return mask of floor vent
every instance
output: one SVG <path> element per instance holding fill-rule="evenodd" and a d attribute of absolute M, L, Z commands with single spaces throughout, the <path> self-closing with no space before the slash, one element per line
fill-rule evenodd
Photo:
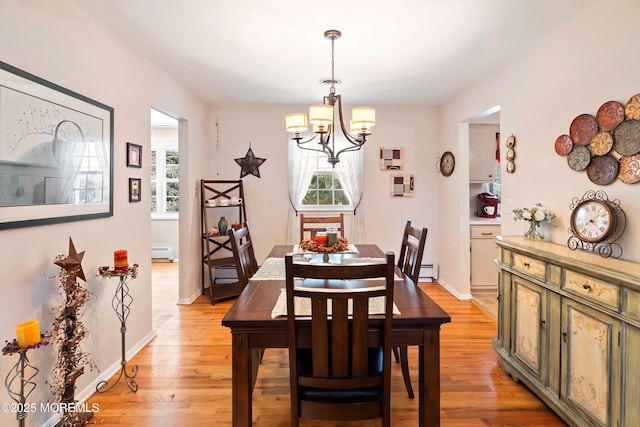
<path fill-rule="evenodd" d="M 174 252 L 173 247 L 152 247 L 151 250 L 151 258 L 154 259 L 168 259 L 169 261 L 173 261 L 174 257 Z"/>

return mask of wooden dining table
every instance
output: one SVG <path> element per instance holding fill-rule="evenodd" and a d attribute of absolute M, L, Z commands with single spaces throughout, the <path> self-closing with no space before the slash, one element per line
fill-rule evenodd
<path fill-rule="evenodd" d="M 231 329 L 232 338 L 232 376 L 233 426 L 252 426 L 252 392 L 257 376 L 262 350 L 268 348 L 288 348 L 287 316 L 272 317 L 272 311 L 285 284 L 283 277 L 266 280 L 251 280 L 236 301 L 223 318 L 222 325 Z M 401 314 L 394 315 L 392 342 L 393 346 L 419 346 L 419 381 L 417 397 L 419 401 L 419 426 L 424 427 L 440 426 L 440 344 L 439 335 L 441 325 L 451 321 L 450 316 L 397 268 L 396 274 L 399 278 L 394 285 L 394 302 Z M 355 245 L 356 253 L 341 255 L 345 257 L 359 257 L 384 258 L 385 254 L 375 244 Z M 271 251 L 267 259 L 282 258 L 295 248 L 291 245 L 277 245 Z M 373 321 L 371 328 L 376 327 Z"/>

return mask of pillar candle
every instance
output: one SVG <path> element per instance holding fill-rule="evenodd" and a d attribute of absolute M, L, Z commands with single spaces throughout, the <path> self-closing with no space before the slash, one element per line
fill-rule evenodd
<path fill-rule="evenodd" d="M 116 269 L 121 268 L 126 268 L 128 265 L 128 255 L 127 250 L 117 250 L 115 251 L 114 252 L 114 266 Z"/>
<path fill-rule="evenodd" d="M 37 320 L 31 320 L 18 324 L 16 327 L 16 332 L 18 344 L 19 347 L 23 348 L 31 346 L 41 341 L 39 325 Z"/>
<path fill-rule="evenodd" d="M 325 233 L 317 233 L 314 239 L 318 246 L 325 247 L 327 244 L 327 234 Z"/>

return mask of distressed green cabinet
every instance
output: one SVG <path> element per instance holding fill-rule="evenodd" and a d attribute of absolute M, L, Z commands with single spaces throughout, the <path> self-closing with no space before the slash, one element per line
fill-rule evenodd
<path fill-rule="evenodd" d="M 498 329 L 494 344 L 501 368 L 515 379 L 524 383 L 571 426 L 626 427 L 640 427 L 640 308 L 640 264 L 624 260 L 608 259 L 581 251 L 571 251 L 566 246 L 545 242 L 531 242 L 519 237 L 499 236 L 496 240 L 499 247 L 499 284 Z"/>

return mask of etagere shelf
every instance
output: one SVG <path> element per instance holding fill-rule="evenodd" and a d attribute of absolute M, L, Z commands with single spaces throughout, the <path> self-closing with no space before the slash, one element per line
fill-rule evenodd
<path fill-rule="evenodd" d="M 217 301 L 238 296 L 242 290 L 237 278 L 222 278 L 220 272 L 231 270 L 235 273 L 235 265 L 229 238 L 226 230 L 220 230 L 218 226 L 221 217 L 225 218 L 229 229 L 235 224 L 243 224 L 246 220 L 246 215 L 243 184 L 242 180 L 209 180 L 201 179 L 200 187 L 201 207 L 201 230 L 202 242 L 201 246 L 202 260 L 202 288 L 204 294 L 208 285 L 212 305 Z"/>

